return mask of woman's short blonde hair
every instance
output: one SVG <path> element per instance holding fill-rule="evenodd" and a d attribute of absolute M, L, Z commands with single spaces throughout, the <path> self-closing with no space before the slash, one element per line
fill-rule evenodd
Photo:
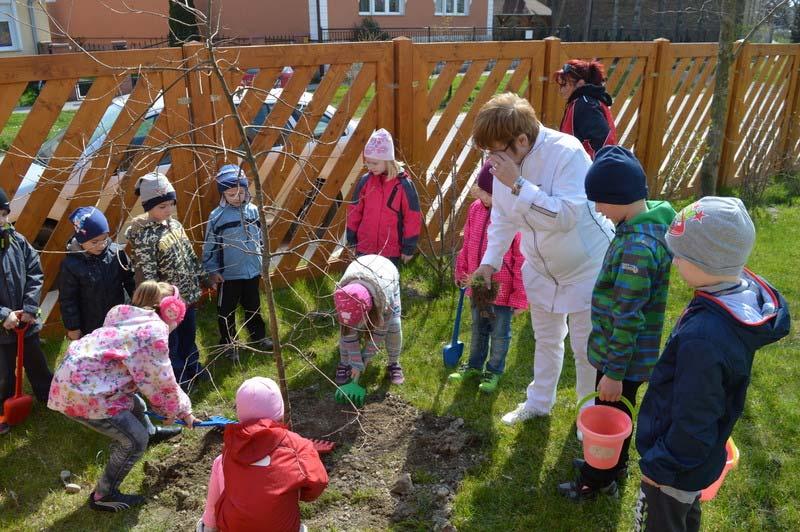
<path fill-rule="evenodd" d="M 527 100 L 513 93 L 508 92 L 496 95 L 481 108 L 474 123 L 472 134 L 474 144 L 481 149 L 490 149 L 498 143 L 508 147 L 522 134 L 526 135 L 532 145 L 539 134 L 539 123 L 534 109 Z"/>
<path fill-rule="evenodd" d="M 174 290 L 171 284 L 163 282 L 158 282 L 151 280 L 143 282 L 136 288 L 132 297 L 132 304 L 138 307 L 154 309 L 159 305 L 162 299 L 174 294 Z"/>

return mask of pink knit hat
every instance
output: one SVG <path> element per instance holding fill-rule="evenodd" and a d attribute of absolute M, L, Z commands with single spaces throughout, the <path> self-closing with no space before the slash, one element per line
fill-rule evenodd
<path fill-rule="evenodd" d="M 380 129 L 372 133 L 364 149 L 364 157 L 372 159 L 387 161 L 395 161 L 394 143 L 391 134 L 385 129 Z"/>
<path fill-rule="evenodd" d="M 284 402 L 278 384 L 271 379 L 263 377 L 253 377 L 243 382 L 236 393 L 236 408 L 239 421 L 243 423 L 266 418 L 279 422 L 283 421 L 284 409 Z"/>
<path fill-rule="evenodd" d="M 363 285 L 357 282 L 352 282 L 338 289 L 334 293 L 334 301 L 338 316 L 341 323 L 348 326 L 353 327 L 361 323 L 364 319 L 365 314 L 372 308 L 372 298 L 367 288 Z"/>

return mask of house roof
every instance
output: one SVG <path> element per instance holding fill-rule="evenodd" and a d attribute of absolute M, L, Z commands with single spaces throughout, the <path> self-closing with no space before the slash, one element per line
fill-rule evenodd
<path fill-rule="evenodd" d="M 522 15 L 551 16 L 552 12 L 550 8 L 538 0 L 504 0 L 504 2 L 495 2 L 495 15 Z"/>

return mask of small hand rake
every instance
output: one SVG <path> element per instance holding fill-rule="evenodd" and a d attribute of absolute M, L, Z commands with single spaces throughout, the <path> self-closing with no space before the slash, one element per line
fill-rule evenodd
<path fill-rule="evenodd" d="M 351 402 L 358 407 L 362 407 L 365 401 L 366 389 L 358 384 L 358 379 L 355 378 L 347 384 L 337 387 L 335 394 L 335 400 L 337 403 L 344 404 Z"/>
<path fill-rule="evenodd" d="M 210 428 L 217 427 L 223 427 L 229 424 L 238 423 L 238 421 L 221 416 L 215 415 L 203 421 L 197 422 L 192 427 Z M 335 442 L 311 438 L 305 438 L 312 442 L 315 450 L 321 455 L 331 453 L 336 446 Z M 166 419 L 165 417 L 150 411 L 144 413 L 155 419 L 162 420 Z M 176 423 L 186 426 L 185 422 L 181 420 L 176 420 Z"/>

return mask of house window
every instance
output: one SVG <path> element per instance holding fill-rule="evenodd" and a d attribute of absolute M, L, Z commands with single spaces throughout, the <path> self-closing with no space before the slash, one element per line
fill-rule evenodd
<path fill-rule="evenodd" d="M 469 0 L 435 0 L 435 15 L 444 16 L 464 16 L 468 15 L 468 8 Z"/>
<path fill-rule="evenodd" d="M 16 13 L 15 4 L 12 0 L 0 0 L 0 51 L 8 51 L 21 49 L 21 44 L 19 34 L 19 30 Z"/>
<path fill-rule="evenodd" d="M 404 0 L 359 0 L 359 15 L 403 15 L 403 4 Z"/>

